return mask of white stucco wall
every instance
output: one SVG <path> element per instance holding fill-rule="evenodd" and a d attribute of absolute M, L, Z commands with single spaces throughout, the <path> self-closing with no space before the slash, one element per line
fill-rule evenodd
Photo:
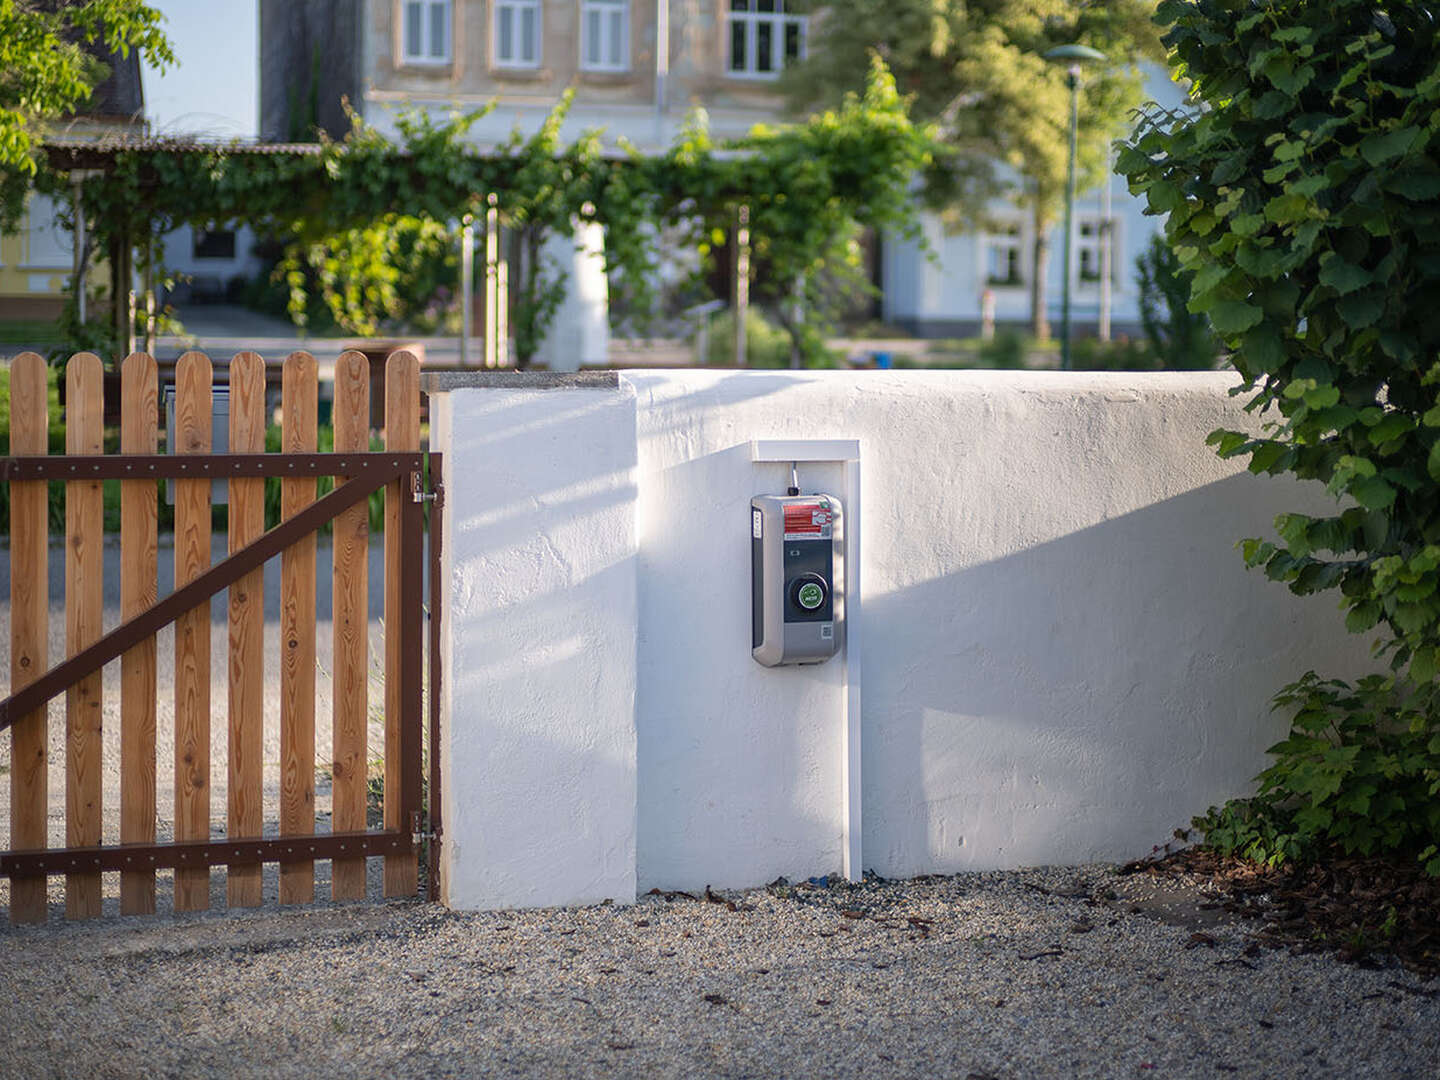
<path fill-rule="evenodd" d="M 858 438 L 862 450 L 863 866 L 886 876 L 1138 856 L 1211 803 L 1247 790 L 1283 724 L 1266 710 L 1271 693 L 1309 668 L 1346 675 L 1365 665 L 1366 644 L 1347 635 L 1330 596 L 1301 601 L 1242 567 L 1235 539 L 1265 532 L 1278 509 L 1325 505 L 1324 492 L 1247 475 L 1202 445 L 1211 428 L 1246 422 L 1224 374 L 1071 374 L 1028 372 L 721 373 L 628 372 L 612 390 L 470 390 L 454 393 L 439 445 L 448 453 L 451 666 L 445 797 L 471 816 L 446 820 L 447 891 L 461 905 L 532 902 L 528 874 L 540 881 L 632 851 L 638 888 L 732 887 L 831 872 L 840 867 L 840 665 L 765 670 L 750 658 L 748 498 L 784 489 L 787 469 L 750 462 L 750 439 Z M 632 846 L 608 848 L 534 793 L 591 784 L 575 803 L 634 823 Z M 583 750 L 593 730 L 634 748 L 627 786 Z M 839 490 L 839 466 L 802 467 L 802 488 Z"/>
<path fill-rule="evenodd" d="M 447 904 L 464 908 L 630 902 L 635 896 L 635 769 L 636 553 L 634 396 L 628 388 L 617 391 L 464 391 L 432 396 L 432 446 L 445 448 L 445 486 L 442 724 L 442 883 Z"/>

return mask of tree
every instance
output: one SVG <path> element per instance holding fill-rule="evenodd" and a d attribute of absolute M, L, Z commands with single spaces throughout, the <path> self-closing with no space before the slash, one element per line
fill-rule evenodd
<path fill-rule="evenodd" d="M 926 178 L 929 198 L 956 225 L 983 225 L 990 199 L 1004 193 L 1030 213 L 1034 228 L 1032 314 L 1036 336 L 1047 337 L 1045 281 L 1049 252 L 1048 234 L 1063 210 L 1068 159 L 1069 97 L 1064 69 L 1042 55 L 1060 44 L 1081 43 L 1104 51 L 1111 63 L 1084 71 L 1078 125 L 1079 190 L 1095 186 L 1109 169 L 1109 143 L 1127 131 L 1133 109 L 1143 101 L 1139 60 L 1162 58 L 1156 29 L 1149 22 L 1155 6 L 1142 0 L 851 0 L 819 7 L 808 59 L 785 76 L 791 103 L 801 109 L 832 101 L 857 84 L 869 51 L 878 50 L 894 73 L 901 93 L 910 96 L 917 120 L 938 122 L 946 153 L 937 156 Z"/>
<path fill-rule="evenodd" d="M 173 51 L 160 29 L 161 14 L 140 0 L 85 0 L 69 4 L 55 0 L 0 0 L 0 229 L 12 228 L 23 209 L 26 192 L 40 169 L 37 147 L 45 123 L 76 112 L 107 73 L 105 65 L 93 54 L 96 46 L 125 57 L 136 48 L 150 65 L 161 67 L 174 62 Z"/>

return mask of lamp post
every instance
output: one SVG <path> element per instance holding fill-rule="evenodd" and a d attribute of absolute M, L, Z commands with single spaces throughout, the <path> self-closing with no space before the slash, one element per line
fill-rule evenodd
<path fill-rule="evenodd" d="M 1067 62 L 1067 85 L 1070 91 L 1069 157 L 1068 162 L 1064 230 L 1062 290 L 1061 365 L 1063 370 L 1071 369 L 1071 275 L 1074 205 L 1076 197 L 1076 182 L 1079 88 L 1082 62 L 1103 62 L 1108 58 L 1097 50 L 1081 44 L 1071 44 L 1054 48 L 1043 54 L 1045 59 L 1056 62 Z"/>

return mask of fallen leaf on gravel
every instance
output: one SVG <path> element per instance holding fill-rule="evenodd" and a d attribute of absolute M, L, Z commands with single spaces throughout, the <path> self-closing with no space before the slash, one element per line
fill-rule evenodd
<path fill-rule="evenodd" d="M 639 928 L 647 927 L 651 925 L 648 920 L 639 920 L 635 922 L 635 926 Z"/>
<path fill-rule="evenodd" d="M 845 918 L 855 920 L 862 919 L 866 917 L 865 911 L 858 909 L 844 909 L 839 913 Z"/>
<path fill-rule="evenodd" d="M 673 902 L 677 898 L 682 898 L 694 901 L 699 900 L 695 895 L 679 890 L 662 890 L 658 888 L 653 888 L 647 895 L 654 895 L 663 897 L 667 903 Z"/>
<path fill-rule="evenodd" d="M 1215 938 L 1203 932 L 1196 932 L 1191 934 L 1187 940 L 1185 947 L 1187 949 L 1192 949 L 1203 946 L 1206 947 L 1214 947 L 1217 943 Z"/>
<path fill-rule="evenodd" d="M 635 1044 L 631 1043 L 624 1043 L 613 1041 L 611 1041 L 606 1044 L 609 1049 L 616 1050 L 627 1050 L 634 1049 Z"/>
<path fill-rule="evenodd" d="M 1063 955 L 1064 950 L 1057 946 L 1056 946 L 1031 954 L 1020 954 L 1019 958 L 1025 961 L 1029 961 L 1045 957 Z"/>
<path fill-rule="evenodd" d="M 705 1001 L 713 1005 L 725 1005 L 729 1004 L 728 999 L 722 995 L 717 993 L 707 993 L 702 997 Z"/>
<path fill-rule="evenodd" d="M 1071 926 L 1070 933 L 1079 934 L 1087 933 L 1094 929 L 1094 925 L 1088 921 L 1082 919 Z"/>
<path fill-rule="evenodd" d="M 1271 1022 L 1266 1020 L 1259 1020 L 1258 1023 L 1260 1027 L 1268 1029 L 1273 1029 L 1275 1025 Z"/>
<path fill-rule="evenodd" d="M 816 999 L 815 1004 L 821 1006 L 827 1006 L 831 1004 L 831 999 Z"/>

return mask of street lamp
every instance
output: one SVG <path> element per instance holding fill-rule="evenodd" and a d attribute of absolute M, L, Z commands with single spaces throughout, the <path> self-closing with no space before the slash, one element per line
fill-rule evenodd
<path fill-rule="evenodd" d="M 1071 369 L 1071 347 L 1070 304 L 1074 205 L 1076 197 L 1076 181 L 1079 89 L 1082 62 L 1104 62 L 1108 58 L 1096 49 L 1080 44 L 1058 46 L 1042 54 L 1047 61 L 1068 62 L 1067 81 L 1071 99 L 1068 166 L 1064 231 L 1062 290 L 1061 365 L 1063 370 Z"/>

